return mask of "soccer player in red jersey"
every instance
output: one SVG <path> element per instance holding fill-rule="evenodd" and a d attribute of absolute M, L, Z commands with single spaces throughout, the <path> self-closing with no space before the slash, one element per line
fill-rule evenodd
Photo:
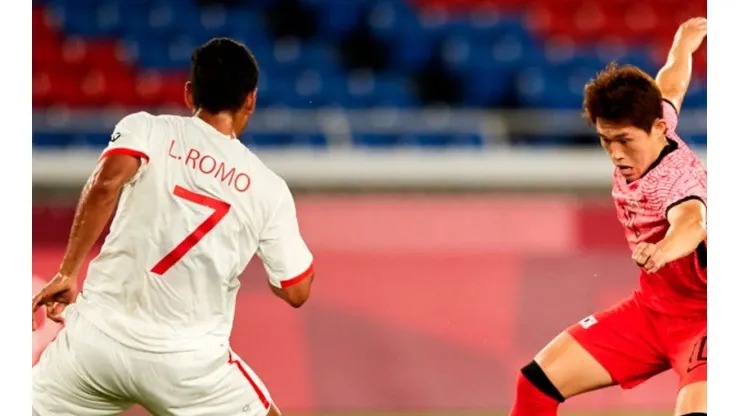
<path fill-rule="evenodd" d="M 626 300 L 582 320 L 557 336 L 517 375 L 515 402 L 510 416 L 557 416 L 559 404 L 572 396 L 614 385 L 631 388 L 670 368 L 678 375 L 679 382 L 675 416 L 706 415 L 707 315 L 706 233 L 707 173 L 700 160 L 676 134 L 678 114 L 691 77 L 692 55 L 704 41 L 707 31 L 707 21 L 703 18 L 694 18 L 683 23 L 677 32 L 667 62 L 655 79 L 635 67 L 610 65 L 585 87 L 584 112 L 588 120 L 595 126 L 603 146 L 615 166 L 612 195 L 635 262 L 641 268 L 639 289 Z"/>

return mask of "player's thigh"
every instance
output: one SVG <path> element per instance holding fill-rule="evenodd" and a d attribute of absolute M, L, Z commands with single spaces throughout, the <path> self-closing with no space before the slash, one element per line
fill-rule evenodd
<path fill-rule="evenodd" d="M 96 329 L 90 327 L 73 314 L 69 314 L 66 327 L 62 329 L 55 340 L 49 344 L 32 370 L 32 404 L 34 411 L 42 416 L 52 415 L 57 416 L 71 415 L 78 416 L 92 416 L 117 415 L 132 405 L 114 391 L 101 385 L 110 374 L 106 374 L 107 363 L 103 362 L 100 350 L 107 347 Z M 115 352 L 109 350 L 110 355 Z"/>
<path fill-rule="evenodd" d="M 707 413 L 707 381 L 697 381 L 682 387 L 679 391 L 676 404 L 675 415 L 678 416 L 694 413 Z"/>
<path fill-rule="evenodd" d="M 610 375 L 599 362 L 595 359 L 566 331 L 557 336 L 535 356 L 535 360 L 563 397 L 568 398 L 583 393 L 612 385 L 613 381 Z"/>
<path fill-rule="evenodd" d="M 571 327 L 540 353 L 540 365 L 563 395 L 567 397 L 616 384 L 629 389 L 670 368 L 668 362 L 660 350 L 655 347 L 657 337 L 648 316 L 636 300 L 630 298 L 610 308 L 588 317 Z"/>
<path fill-rule="evenodd" d="M 230 351 L 214 361 L 208 358 L 193 356 L 188 360 L 188 353 L 158 365 L 161 371 L 151 375 L 152 382 L 146 394 L 142 395 L 145 406 L 155 415 L 188 416 L 199 416 L 208 414 L 228 416 L 264 416 L 271 412 L 280 412 L 277 408 L 272 409 L 272 399 L 266 387 L 250 367 L 234 353 Z"/>
<path fill-rule="evenodd" d="M 693 323 L 679 320 L 672 323 L 665 323 L 666 326 L 670 325 L 669 335 L 663 340 L 668 344 L 671 355 L 671 365 L 679 377 L 679 391 L 676 406 L 676 411 L 678 415 L 694 412 L 706 412 L 707 395 L 706 390 L 708 354 L 707 352 L 708 342 L 706 326 L 706 320 Z"/>

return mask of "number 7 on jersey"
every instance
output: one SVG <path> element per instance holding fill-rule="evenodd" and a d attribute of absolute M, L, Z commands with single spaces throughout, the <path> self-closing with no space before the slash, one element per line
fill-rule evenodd
<path fill-rule="evenodd" d="M 213 209 L 212 214 L 205 219 L 199 226 L 180 243 L 159 261 L 151 270 L 152 273 L 162 275 L 181 259 L 225 217 L 231 208 L 230 204 L 212 197 L 194 192 L 177 185 L 174 189 L 174 195 L 187 201 Z"/>

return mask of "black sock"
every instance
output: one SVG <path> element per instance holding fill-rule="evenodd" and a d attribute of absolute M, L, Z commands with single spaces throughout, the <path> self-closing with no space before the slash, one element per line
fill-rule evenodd
<path fill-rule="evenodd" d="M 534 360 L 521 369 L 522 374 L 536 387 L 545 394 L 561 403 L 566 400 L 549 379 L 540 366 Z"/>
<path fill-rule="evenodd" d="M 707 416 L 707 413 L 703 412 L 693 412 L 691 413 L 690 413 L 682 415 L 683 416 Z"/>

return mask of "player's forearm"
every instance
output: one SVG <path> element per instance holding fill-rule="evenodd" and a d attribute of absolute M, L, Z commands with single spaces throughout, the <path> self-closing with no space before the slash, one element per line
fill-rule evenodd
<path fill-rule="evenodd" d="M 705 224 L 701 219 L 697 218 L 677 223 L 671 226 L 664 239 L 657 244 L 660 249 L 665 253 L 667 263 L 691 254 L 706 239 L 707 235 Z"/>
<path fill-rule="evenodd" d="M 121 186 L 116 184 L 96 182 L 94 179 L 85 186 L 76 211 L 66 251 L 60 267 L 60 273 L 70 276 L 76 276 L 84 260 L 98 239 L 109 220 L 116 205 Z"/>
<path fill-rule="evenodd" d="M 688 89 L 692 74 L 692 51 L 690 47 L 677 40 L 674 44 L 669 53 L 666 63 L 659 72 L 656 78 L 656 82 L 664 98 L 668 99 L 675 105 L 680 105 Z"/>

